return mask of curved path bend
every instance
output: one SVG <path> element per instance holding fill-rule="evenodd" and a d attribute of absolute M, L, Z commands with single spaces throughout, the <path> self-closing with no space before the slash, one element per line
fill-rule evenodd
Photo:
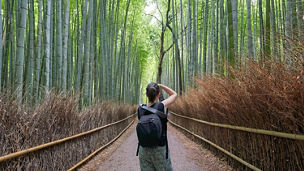
<path fill-rule="evenodd" d="M 202 148 L 202 147 L 192 141 L 184 135 L 168 124 L 168 139 L 171 159 L 174 171 L 209 171 L 233 170 L 226 163 L 207 150 Z M 136 124 L 133 124 L 118 140 L 109 147 L 94 157 L 94 158 L 81 168 L 78 170 L 103 171 L 136 171 L 140 170 L 138 157 L 136 156 L 137 142 L 137 138 L 136 134 L 135 129 Z"/>

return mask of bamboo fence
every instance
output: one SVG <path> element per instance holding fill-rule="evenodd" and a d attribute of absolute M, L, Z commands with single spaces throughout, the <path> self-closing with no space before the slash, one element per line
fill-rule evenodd
<path fill-rule="evenodd" d="M 265 135 L 283 138 L 294 140 L 298 140 L 303 141 L 304 139 L 304 135 L 287 133 L 274 131 L 259 129 L 243 127 L 217 123 L 214 123 L 185 116 L 177 114 L 173 112 L 169 112 L 173 115 L 182 118 L 190 120 L 211 126 L 217 127 L 224 128 L 252 133 Z M 185 131 L 199 139 L 202 140 L 208 144 L 221 151 L 235 160 L 239 162 L 245 166 L 253 170 L 262 170 L 257 167 L 249 163 L 237 156 L 226 150 L 218 145 L 199 135 L 198 135 L 191 131 L 175 123 L 171 120 L 169 120 L 170 123 L 175 126 Z"/>
<path fill-rule="evenodd" d="M 5 161 L 8 160 L 22 156 L 40 150 L 53 146 L 75 139 L 81 137 L 85 135 L 91 134 L 111 126 L 114 125 L 118 124 L 132 117 L 134 117 L 135 113 L 121 120 L 105 125 L 88 131 L 81 133 L 68 137 L 58 140 L 47 143 L 37 146 L 27 149 L 13 153 L 3 156 L 0 157 L 0 163 Z M 115 140 L 110 141 L 111 143 L 107 143 L 106 146 L 110 144 L 115 141 L 119 136 L 118 136 L 114 138 Z M 120 135 L 127 129 L 125 129 L 118 135 Z M 129 125 L 125 128 L 127 128 L 131 125 Z M 131 123 L 132 123 L 135 121 L 133 120 Z"/>
<path fill-rule="evenodd" d="M 246 166 L 251 169 L 256 171 L 260 171 L 262 170 L 253 165 L 245 161 L 237 156 L 233 154 L 221 147 L 206 139 L 198 135 L 183 127 L 175 123 L 170 120 L 169 121 L 170 123 L 179 128 L 187 132 L 200 139 L 216 148 L 229 156 Z"/>
<path fill-rule="evenodd" d="M 236 130 L 245 131 L 247 132 L 261 134 L 273 136 L 284 138 L 292 139 L 297 140 L 304 140 L 304 135 L 287 133 L 274 131 L 260 129 L 250 128 L 238 126 L 228 125 L 224 124 L 214 123 L 197 119 L 185 116 L 180 115 L 173 112 L 169 112 L 172 114 L 179 117 L 191 120 L 208 125 L 218 127 L 232 129 Z"/>
<path fill-rule="evenodd" d="M 134 119 L 128 126 L 113 139 L 109 142 L 96 150 L 81 161 L 79 162 L 68 170 L 69 171 L 70 171 L 74 170 L 78 168 L 86 162 L 92 157 L 96 155 L 99 152 L 111 144 L 115 141 L 134 123 Z"/>

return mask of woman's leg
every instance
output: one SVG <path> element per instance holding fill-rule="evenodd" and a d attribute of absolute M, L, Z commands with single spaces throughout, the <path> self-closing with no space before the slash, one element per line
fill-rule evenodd
<path fill-rule="evenodd" d="M 159 147 L 155 148 L 155 149 L 152 156 L 153 165 L 154 165 L 156 171 L 171 171 L 173 170 L 171 161 L 170 157 L 170 153 L 168 150 L 168 159 L 166 159 L 166 146 L 162 146 L 164 147 Z"/>
<path fill-rule="evenodd" d="M 139 150 L 139 159 L 140 167 L 141 171 L 155 171 L 155 169 L 153 163 L 152 158 L 150 154 L 151 153 L 151 149 L 147 148 L 140 147 Z"/>

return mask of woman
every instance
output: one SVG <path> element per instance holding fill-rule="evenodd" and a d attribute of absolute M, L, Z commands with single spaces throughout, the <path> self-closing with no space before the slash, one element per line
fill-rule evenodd
<path fill-rule="evenodd" d="M 162 171 L 172 171 L 172 166 L 171 161 L 168 149 L 167 134 L 167 117 L 160 117 L 162 125 L 162 129 L 161 140 L 157 147 L 139 147 L 139 157 L 140 167 L 142 171 L 155 171 L 153 170 Z M 158 110 L 166 114 L 167 112 L 167 108 L 175 101 L 177 97 L 177 93 L 173 90 L 168 87 L 161 84 L 154 83 L 150 83 L 146 89 L 146 96 L 148 97 L 149 101 L 147 105 L 148 106 Z M 160 89 L 163 89 L 170 97 L 160 102 L 158 102 L 159 97 L 161 96 Z M 152 113 L 139 107 L 138 112 L 140 116 Z"/>

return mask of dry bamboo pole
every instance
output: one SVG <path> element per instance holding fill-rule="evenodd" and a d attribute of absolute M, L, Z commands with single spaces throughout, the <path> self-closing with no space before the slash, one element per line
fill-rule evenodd
<path fill-rule="evenodd" d="M 224 124 L 214 123 L 197 119 L 185 116 L 180 115 L 173 112 L 169 112 L 172 114 L 179 117 L 184 118 L 191 120 L 208 125 L 225 128 L 237 130 L 244 131 L 252 133 L 262 134 L 267 135 L 274 136 L 278 137 L 291 139 L 296 140 L 304 140 L 304 135 L 287 133 L 280 132 L 267 130 L 251 128 L 244 127 L 238 126 L 228 125 Z"/>
<path fill-rule="evenodd" d="M 101 147 L 99 148 L 88 156 L 68 170 L 69 171 L 75 170 L 76 169 L 86 162 L 92 157 L 105 148 L 111 144 L 119 138 L 129 127 L 133 124 L 135 120 L 133 120 L 121 133 L 109 142 Z"/>
<path fill-rule="evenodd" d="M 3 156 L 0 157 L 0 163 L 7 160 L 22 156 L 29 153 L 43 149 L 49 147 L 57 145 L 70 140 L 75 139 L 82 136 L 90 134 L 108 127 L 114 125 L 115 125 L 124 121 L 134 116 L 136 114 L 132 114 L 124 119 L 117 121 L 113 123 L 108 124 L 101 127 L 96 128 L 85 132 L 68 137 L 58 140 L 47 143 L 34 147 L 17 152 L 13 153 Z"/>
<path fill-rule="evenodd" d="M 253 165 L 247 162 L 235 155 L 226 150 L 210 141 L 192 132 L 185 128 L 184 128 L 181 126 L 175 123 L 170 120 L 168 120 L 171 124 L 187 132 L 200 139 L 209 144 L 217 149 L 221 151 L 227 155 L 241 163 L 251 169 L 256 171 L 260 171 L 262 170 Z"/>

